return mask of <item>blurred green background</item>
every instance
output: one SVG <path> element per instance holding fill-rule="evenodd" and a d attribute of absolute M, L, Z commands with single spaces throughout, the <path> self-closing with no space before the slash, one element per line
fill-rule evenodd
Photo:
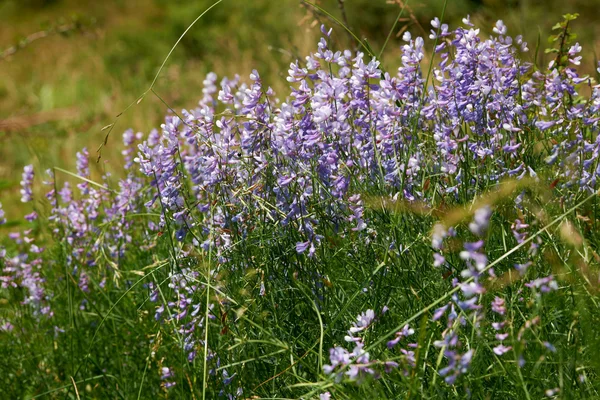
<path fill-rule="evenodd" d="M 115 117 L 148 88 L 162 61 L 179 36 L 196 17 L 212 4 L 214 0 L 105 0 L 101 1 L 61 0 L 0 0 L 0 199 L 12 224 L 17 224 L 22 215 L 18 202 L 21 167 L 32 162 L 38 171 L 55 166 L 73 170 L 76 152 L 86 145 L 93 155 L 106 134 L 100 129 L 114 121 Z M 321 22 L 334 27 L 336 45 L 345 48 L 354 46 L 347 34 L 326 16 L 296 0 L 225 0 L 201 19 L 183 40 L 170 59 L 155 88 L 167 103 L 176 109 L 193 107 L 201 97 L 202 82 L 207 72 L 214 71 L 221 77 L 238 73 L 245 79 L 254 67 L 260 72 L 263 79 L 280 93 L 285 93 L 287 86 L 285 79 L 289 63 L 315 49 Z M 448 0 L 445 19 L 453 28 L 467 13 L 484 32 L 490 31 L 495 20 L 503 19 L 512 35 L 523 34 L 530 44 L 532 59 L 537 42 L 541 39 L 538 66 L 542 63 L 550 29 L 565 12 L 578 12 L 581 16 L 573 25 L 585 50 L 582 72 L 595 73 L 595 55 L 600 51 L 598 0 Z M 422 35 L 429 32 L 429 21 L 443 12 L 444 0 L 344 0 L 319 0 L 319 5 L 341 20 L 347 20 L 353 31 L 368 41 L 376 51 L 381 47 L 402 6 L 406 8 L 394 34 L 409 29 L 413 34 Z M 97 177 L 105 168 L 118 175 L 121 133 L 128 128 L 145 132 L 161 123 L 167 107 L 150 94 L 121 117 L 103 153 L 102 161 L 93 167 Z M 395 34 L 383 58 L 388 70 L 398 65 L 399 38 Z M 38 172 L 36 182 L 43 180 Z M 343 2 L 345 13 L 339 8 Z"/>

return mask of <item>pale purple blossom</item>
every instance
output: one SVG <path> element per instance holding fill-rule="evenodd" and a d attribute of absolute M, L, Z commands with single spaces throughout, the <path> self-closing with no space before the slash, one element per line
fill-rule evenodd
<path fill-rule="evenodd" d="M 469 225 L 469 230 L 476 235 L 481 236 L 487 230 L 492 212 L 490 207 L 486 205 L 476 210 L 474 214 L 473 221 Z"/>
<path fill-rule="evenodd" d="M 493 350 L 493 351 L 496 355 L 501 356 L 512 349 L 512 347 L 510 346 L 505 346 L 501 344 L 499 345 L 494 347 Z"/>
<path fill-rule="evenodd" d="M 33 200 L 32 183 L 33 185 L 34 174 L 33 165 L 28 165 L 24 167 L 22 177 L 20 194 L 21 192 L 21 201 L 25 203 Z"/>
<path fill-rule="evenodd" d="M 492 302 L 492 311 L 501 315 L 504 315 L 506 312 L 505 302 L 504 299 L 500 298 L 501 297 L 496 296 Z"/>
<path fill-rule="evenodd" d="M 368 328 L 371 324 L 375 318 L 375 314 L 373 310 L 370 309 L 365 312 L 360 314 L 357 318 L 357 320 L 349 330 L 352 333 L 356 333 Z"/>

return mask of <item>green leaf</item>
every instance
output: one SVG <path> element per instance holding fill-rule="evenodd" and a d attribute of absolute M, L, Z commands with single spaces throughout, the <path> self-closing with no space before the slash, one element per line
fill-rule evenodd
<path fill-rule="evenodd" d="M 579 14 L 577 13 L 572 14 L 568 13 L 569 14 L 565 14 L 563 17 L 567 22 L 570 21 L 572 21 L 578 18 Z"/>

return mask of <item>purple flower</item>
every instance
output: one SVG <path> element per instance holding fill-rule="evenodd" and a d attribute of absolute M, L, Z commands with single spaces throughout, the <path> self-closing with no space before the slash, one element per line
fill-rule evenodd
<path fill-rule="evenodd" d="M 436 224 L 433 228 L 431 236 L 432 236 L 432 247 L 437 250 L 441 249 L 443 242 L 444 239 L 448 236 L 448 232 L 444 226 L 440 224 Z"/>
<path fill-rule="evenodd" d="M 38 219 L 38 214 L 34 211 L 31 213 L 24 216 L 25 220 L 32 222 Z"/>
<path fill-rule="evenodd" d="M 549 342 L 545 341 L 544 340 L 543 344 L 545 348 L 551 352 L 556 353 L 557 351 L 556 347 Z"/>
<path fill-rule="evenodd" d="M 510 346 L 505 346 L 501 344 L 493 348 L 493 351 L 496 355 L 500 356 L 511 350 L 513 348 Z"/>
<path fill-rule="evenodd" d="M 6 321 L 1 324 L 0 325 L 0 331 L 9 332 L 13 331 L 14 327 L 10 322 Z"/>
<path fill-rule="evenodd" d="M 387 342 L 387 346 L 389 350 L 390 349 L 397 345 L 398 342 L 402 339 L 411 335 L 415 333 L 414 329 L 410 328 L 408 324 L 407 323 L 400 331 L 396 332 L 396 338 L 392 340 Z"/>
<path fill-rule="evenodd" d="M 161 377 L 159 377 L 163 380 L 170 378 L 174 376 L 174 373 L 170 368 L 166 367 L 162 367 L 161 370 Z"/>
<path fill-rule="evenodd" d="M 277 179 L 277 183 L 281 186 L 286 186 L 290 183 L 296 178 L 293 175 L 288 177 L 286 176 L 282 176 Z"/>
<path fill-rule="evenodd" d="M 537 121 L 535 124 L 537 128 L 543 131 L 548 129 L 554 126 L 560 122 L 558 121 Z"/>
<path fill-rule="evenodd" d="M 433 255 L 434 257 L 434 261 L 433 266 L 435 267 L 439 267 L 445 264 L 445 259 L 442 255 L 438 253 L 434 253 Z"/>
<path fill-rule="evenodd" d="M 494 29 L 493 27 L 493 32 L 500 35 L 506 35 L 507 31 L 507 29 L 502 20 L 498 20 L 496 23 Z"/>
<path fill-rule="evenodd" d="M 447 304 L 435 310 L 433 315 L 432 320 L 435 321 L 441 318 L 445 313 L 449 305 L 450 304 Z"/>
<path fill-rule="evenodd" d="M 483 235 L 489 224 L 490 218 L 492 213 L 491 208 L 487 205 L 475 210 L 473 222 L 469 223 L 469 228 L 473 234 L 480 236 Z"/>
<path fill-rule="evenodd" d="M 302 253 L 306 251 L 309 247 L 311 244 L 310 240 L 305 242 L 298 242 L 296 245 L 296 250 L 298 253 Z"/>
<path fill-rule="evenodd" d="M 232 374 L 234 375 L 229 375 L 228 371 L 225 368 L 222 373 L 223 379 L 223 384 L 227 386 L 228 385 L 232 382 L 233 379 L 236 375 L 236 373 Z"/>
<path fill-rule="evenodd" d="M 464 295 L 467 297 L 475 296 L 476 295 L 485 293 L 485 289 L 483 286 L 476 282 L 468 282 L 470 283 L 465 283 L 461 284 L 461 289 Z"/>
<path fill-rule="evenodd" d="M 534 289 L 539 289 L 542 293 L 546 293 L 551 291 L 558 290 L 558 285 L 553 276 L 552 275 L 545 277 L 536 279 L 524 284 L 528 287 Z"/>
<path fill-rule="evenodd" d="M 519 271 L 520 275 L 522 276 L 526 274 L 527 273 L 527 269 L 532 265 L 532 262 L 530 260 L 529 262 L 521 264 L 515 264 L 514 266 L 517 271 Z"/>
<path fill-rule="evenodd" d="M 5 224 L 6 222 L 5 213 L 2 207 L 2 203 L 0 201 L 0 225 Z"/>
<path fill-rule="evenodd" d="M 495 330 L 499 330 L 503 328 L 506 323 L 507 322 L 494 322 L 493 324 L 492 322 L 492 326 Z"/>
<path fill-rule="evenodd" d="M 472 359 L 474 353 L 472 349 L 466 352 L 462 355 L 448 349 L 444 354 L 449 360 L 449 365 L 446 367 L 439 370 L 441 376 L 445 377 L 445 382 L 449 384 L 454 384 L 456 380 L 460 375 L 465 374 L 468 370 L 470 366 Z"/>
<path fill-rule="evenodd" d="M 501 298 L 496 296 L 493 301 L 492 304 L 492 310 L 497 313 L 501 315 L 504 315 L 506 311 L 505 303 L 504 299 Z"/>
<path fill-rule="evenodd" d="M 481 240 L 477 242 L 465 243 L 464 246 L 465 250 L 460 252 L 460 257 L 467 262 L 470 267 L 472 261 L 474 263 L 474 267 L 477 269 L 475 270 L 480 272 L 484 270 L 487 265 L 488 260 L 486 255 L 479 252 L 479 251 L 483 246 L 484 242 Z"/>
<path fill-rule="evenodd" d="M 83 148 L 81 152 L 77 152 L 76 155 L 76 166 L 78 174 L 83 177 L 89 177 L 90 174 L 89 169 L 89 154 L 87 150 L 87 148 Z"/>
<path fill-rule="evenodd" d="M 350 329 L 350 333 L 356 333 L 368 328 L 375 318 L 375 314 L 373 310 L 370 309 L 365 312 L 360 314 L 357 318 L 357 322 L 353 324 L 353 325 Z"/>
<path fill-rule="evenodd" d="M 28 165 L 24 167 L 22 176 L 21 187 L 20 194 L 21 192 L 21 201 L 25 203 L 33 200 L 32 183 L 33 185 L 34 174 L 33 165 Z"/>
<path fill-rule="evenodd" d="M 520 148 L 521 144 L 522 143 L 515 143 L 517 144 L 510 145 L 506 145 L 502 147 L 502 150 L 506 153 L 514 154 Z"/>

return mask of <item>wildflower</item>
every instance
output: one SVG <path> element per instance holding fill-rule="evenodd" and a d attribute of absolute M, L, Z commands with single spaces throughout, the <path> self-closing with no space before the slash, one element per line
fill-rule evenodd
<path fill-rule="evenodd" d="M 414 329 L 410 328 L 408 324 L 407 323 L 400 331 L 396 332 L 396 338 L 392 340 L 387 342 L 387 346 L 389 350 L 390 349 L 397 345 L 400 340 L 411 335 L 415 333 Z"/>
<path fill-rule="evenodd" d="M 521 276 L 525 275 L 527 273 L 527 269 L 532 265 L 532 262 L 530 260 L 529 262 L 521 264 L 515 264 L 514 266 L 517 271 L 521 274 Z"/>
<path fill-rule="evenodd" d="M 6 321 L 1 324 L 0 325 L 0 331 L 9 332 L 13 331 L 14 327 L 10 322 Z"/>
<path fill-rule="evenodd" d="M 556 353 L 557 351 L 556 347 L 549 342 L 545 341 L 541 344 L 543 344 L 545 348 L 551 352 Z"/>
<path fill-rule="evenodd" d="M 553 276 L 552 275 L 545 277 L 536 279 L 524 284 L 528 287 L 534 289 L 539 289 L 542 293 L 546 293 L 551 291 L 558 290 L 558 285 Z"/>
<path fill-rule="evenodd" d="M 435 267 L 439 267 L 445 264 L 445 257 L 438 253 L 434 253 L 434 261 L 433 266 Z"/>
<path fill-rule="evenodd" d="M 575 45 L 571 46 L 568 52 L 568 55 L 572 58 L 569 58 L 569 60 L 572 64 L 576 65 L 580 65 L 582 57 L 581 56 L 573 57 L 580 53 L 582 49 L 583 48 L 579 45 L 578 41 Z"/>
<path fill-rule="evenodd" d="M 22 177 L 22 181 L 20 182 L 21 186 L 21 201 L 25 203 L 33 200 L 32 183 L 33 185 L 34 174 L 33 165 L 28 165 L 24 167 Z"/>
<path fill-rule="evenodd" d="M 223 384 L 225 385 L 229 385 L 232 381 L 233 379 L 236 375 L 236 373 L 232 374 L 234 375 L 229 375 L 228 371 L 225 368 L 222 372 L 223 380 Z"/>
<path fill-rule="evenodd" d="M 32 213 L 25 215 L 24 219 L 30 222 L 34 221 L 38 219 L 38 215 L 34 210 Z"/>
<path fill-rule="evenodd" d="M 510 346 L 505 346 L 501 344 L 493 348 L 493 352 L 497 355 L 500 356 L 511 350 L 513 348 Z"/>
<path fill-rule="evenodd" d="M 479 283 L 475 282 L 468 282 L 470 283 L 462 284 L 460 285 L 462 291 L 466 297 L 470 297 L 478 294 L 482 294 L 486 291 L 485 290 Z"/>
<path fill-rule="evenodd" d="M 463 24 L 467 25 L 468 26 L 473 26 L 472 22 L 470 20 L 470 15 L 467 15 L 466 17 L 462 19 Z"/>
<path fill-rule="evenodd" d="M 467 372 L 470 366 L 472 359 L 474 353 L 472 349 L 461 355 L 451 350 L 447 350 L 444 354 L 450 361 L 448 366 L 443 368 L 439 371 L 440 375 L 444 377 L 445 382 L 449 384 L 454 384 L 457 378 L 461 375 Z"/>
<path fill-rule="evenodd" d="M 0 225 L 5 224 L 6 222 L 5 213 L 2 207 L 2 203 L 0 203 Z"/>
<path fill-rule="evenodd" d="M 434 311 L 433 320 L 434 321 L 435 321 L 441 318 L 446 311 L 449 305 L 447 304 L 439 308 Z"/>
<path fill-rule="evenodd" d="M 370 309 L 365 312 L 361 314 L 357 317 L 357 322 L 353 324 L 353 325 L 350 329 L 350 333 L 356 333 L 368 328 L 375 318 L 375 314 L 373 310 Z"/>
<path fill-rule="evenodd" d="M 309 247 L 311 244 L 310 240 L 305 242 L 298 242 L 296 245 L 296 250 L 298 253 L 302 253 L 306 251 Z"/>
<path fill-rule="evenodd" d="M 170 368 L 166 367 L 162 367 L 161 370 L 161 379 L 164 380 L 173 377 L 174 375 L 173 371 Z"/>
<path fill-rule="evenodd" d="M 432 233 L 432 247 L 437 250 L 441 249 L 443 241 L 448 235 L 448 232 L 443 225 L 439 224 L 435 224 L 433 228 Z"/>
<path fill-rule="evenodd" d="M 504 35 L 507 33 L 507 29 L 502 20 L 498 20 L 496 23 L 494 29 L 493 27 L 493 32 L 500 35 Z"/>
<path fill-rule="evenodd" d="M 474 262 L 477 271 L 482 271 L 486 267 L 487 263 L 487 256 L 486 256 L 478 251 L 483 247 L 484 242 L 481 240 L 476 242 L 466 243 L 464 245 L 465 250 L 460 252 L 460 257 L 469 263 Z"/>
<path fill-rule="evenodd" d="M 506 311 L 505 303 L 504 299 L 501 298 L 496 296 L 493 301 L 492 304 L 492 310 L 497 313 L 501 315 L 504 315 Z"/>

